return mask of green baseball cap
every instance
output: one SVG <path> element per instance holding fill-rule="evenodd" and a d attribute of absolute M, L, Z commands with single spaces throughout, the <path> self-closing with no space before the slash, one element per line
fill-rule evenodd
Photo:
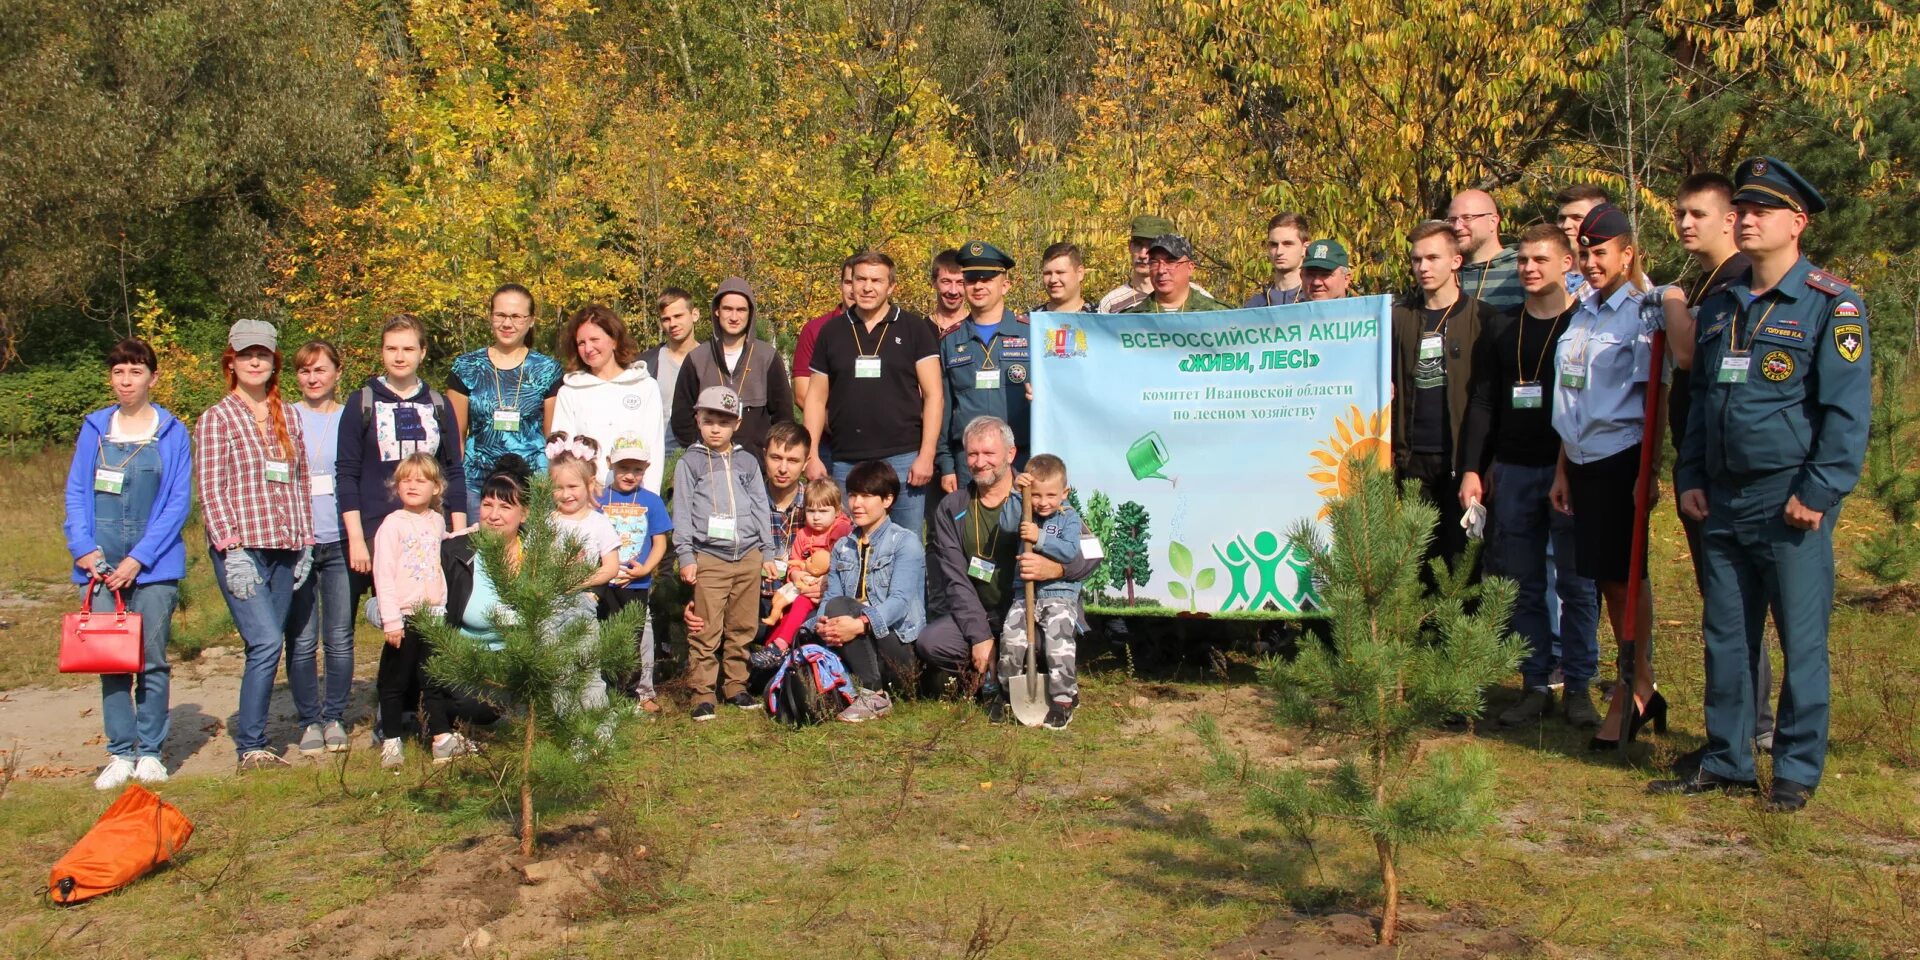
<path fill-rule="evenodd" d="M 1130 237 L 1135 239 L 1152 240 L 1165 235 L 1175 234 L 1177 231 L 1172 221 L 1163 217 L 1143 215 L 1134 217 L 1131 223 Z"/>
<path fill-rule="evenodd" d="M 1302 264 L 1302 269 L 1317 269 L 1330 271 L 1350 265 L 1349 254 L 1342 244 L 1331 238 L 1312 241 L 1307 247 L 1307 255 Z"/>

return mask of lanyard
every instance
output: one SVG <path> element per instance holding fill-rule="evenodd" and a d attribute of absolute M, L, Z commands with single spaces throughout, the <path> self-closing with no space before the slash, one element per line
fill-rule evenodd
<path fill-rule="evenodd" d="M 1730 254 L 1717 265 L 1688 296 L 1688 307 L 1698 307 L 1703 298 L 1723 269 L 1734 257 Z"/>
<path fill-rule="evenodd" d="M 994 370 L 999 367 L 993 356 L 994 343 L 999 339 L 1000 334 L 997 328 L 994 333 L 984 344 L 981 370 Z"/>
<path fill-rule="evenodd" d="M 860 563 L 860 572 L 856 592 L 856 600 L 863 606 L 867 604 L 868 569 L 871 545 L 867 535 L 863 534 L 856 540 L 856 544 Z"/>
<path fill-rule="evenodd" d="M 1751 308 L 1751 303 L 1743 308 L 1729 325 L 1729 353 L 1733 355 L 1744 355 L 1749 353 L 1760 329 L 1765 324 L 1773 309 L 1780 302 L 1774 298 L 1756 323 L 1749 329 L 1743 347 L 1738 331 L 1740 319 L 1744 317 Z"/>
<path fill-rule="evenodd" d="M 737 485 L 734 480 L 731 462 L 731 450 L 721 456 L 725 463 L 729 496 L 729 510 L 726 516 L 731 517 L 736 517 L 737 502 L 735 498 Z M 705 479 L 709 492 L 712 497 L 712 482 L 716 469 L 712 467 L 710 458 L 710 465 L 705 475 Z"/>
<path fill-rule="evenodd" d="M 741 367 L 736 376 L 729 376 L 726 371 L 725 351 L 720 345 L 718 337 L 712 343 L 718 367 L 722 374 L 723 382 L 738 394 L 751 369 L 751 337 L 743 337 L 741 349 Z M 858 350 L 858 339 L 856 335 L 856 346 Z"/>
<path fill-rule="evenodd" d="M 1557 324 L 1557 317 L 1549 321 L 1549 335 L 1544 338 L 1540 353 L 1532 374 L 1527 376 L 1524 369 L 1522 352 L 1525 333 L 1525 324 L 1528 319 L 1538 319 L 1530 316 L 1523 306 L 1520 312 L 1520 318 L 1516 326 L 1516 373 L 1522 377 L 1521 383 L 1533 383 L 1538 381 L 1539 376 L 1543 371 L 1547 355 L 1556 338 L 1552 336 L 1552 327 Z"/>
<path fill-rule="evenodd" d="M 130 462 L 148 444 L 154 441 L 150 438 L 131 442 L 127 444 L 132 448 L 125 458 L 116 464 L 107 464 L 104 447 L 107 441 L 103 437 L 99 442 L 96 461 L 100 467 L 114 471 L 122 471 Z"/>
<path fill-rule="evenodd" d="M 1001 532 L 999 520 L 999 509 L 995 510 L 990 538 L 983 521 L 985 510 L 976 494 L 972 499 L 969 524 L 974 536 L 976 547 L 976 555 L 984 559 L 991 559 L 994 555 Z M 984 550 L 979 549 L 984 545 Z"/>
<path fill-rule="evenodd" d="M 893 323 L 899 312 L 899 308 L 894 306 L 888 316 L 878 324 L 880 331 L 872 351 L 868 352 L 862 341 L 859 321 L 856 320 L 853 312 L 849 312 L 847 316 L 849 324 L 854 336 L 857 354 L 861 357 L 877 357 L 884 342 L 886 328 Z"/>
<path fill-rule="evenodd" d="M 512 399 L 508 402 L 505 397 L 500 378 L 501 370 L 489 360 L 489 365 L 496 391 L 496 410 L 504 408 L 518 411 L 518 407 L 525 383 L 524 374 L 515 378 L 516 390 Z M 524 358 L 522 364 L 513 368 L 516 372 L 524 369 Z"/>

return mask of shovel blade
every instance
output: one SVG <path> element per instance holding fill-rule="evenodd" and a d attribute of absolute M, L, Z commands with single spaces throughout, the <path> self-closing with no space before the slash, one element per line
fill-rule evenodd
<path fill-rule="evenodd" d="M 1038 726 L 1045 720 L 1049 707 L 1045 677 L 1037 673 L 1023 673 L 1013 676 L 1007 686 L 1011 712 L 1017 721 L 1026 726 Z"/>

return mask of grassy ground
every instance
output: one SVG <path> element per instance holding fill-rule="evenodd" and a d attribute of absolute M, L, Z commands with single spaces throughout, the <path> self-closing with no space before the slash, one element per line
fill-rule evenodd
<path fill-rule="evenodd" d="M 1107 655 L 1090 673 L 1083 712 L 1065 734 L 993 727 L 951 703 L 907 703 L 884 723 L 787 731 L 734 711 L 699 727 L 676 715 L 633 728 L 621 755 L 600 772 L 601 795 L 546 814 L 548 826 L 590 819 L 612 828 L 615 848 L 647 847 L 646 870 L 578 906 L 551 936 L 513 944 L 513 956 L 816 957 L 1201 957 L 1282 909 L 1366 903 L 1370 856 L 1352 837 L 1331 836 L 1310 850 L 1291 845 L 1227 788 L 1203 780 L 1203 754 L 1184 724 L 1201 712 L 1217 715 L 1259 761 L 1310 764 L 1321 755 L 1269 721 L 1243 655 L 1223 675 L 1203 656 L 1174 671 Z M 1477 838 L 1409 852 L 1405 895 L 1412 904 L 1457 910 L 1535 938 L 1538 956 L 1893 958 L 1920 953 L 1920 716 L 1910 688 L 1920 669 L 1920 613 L 1844 575 L 1847 603 L 1835 613 L 1833 760 L 1816 803 L 1797 818 L 1763 815 L 1751 799 L 1649 799 L 1641 791 L 1658 763 L 1699 743 L 1701 680 L 1696 605 L 1678 526 L 1663 518 L 1654 535 L 1661 684 L 1674 705 L 1674 732 L 1619 759 L 1585 754 L 1585 735 L 1554 722 L 1516 732 L 1480 730 L 1502 768 L 1500 823 Z M 504 806 L 485 766 L 385 774 L 363 750 L 344 761 L 243 778 L 188 778 L 163 789 L 200 827 L 180 865 L 79 911 L 46 909 L 34 892 L 51 864 L 108 802 L 79 781 L 12 781 L 0 801 L 0 957 L 418 956 L 402 937 L 349 950 L 338 945 L 363 926 L 335 910 L 417 910 L 438 923 L 455 907 L 418 901 L 453 850 L 508 830 Z M 0 587 L 17 592 L 66 560 L 35 511 L 35 530 L 0 523 Z M 48 682 L 52 641 L 25 619 L 0 634 L 0 687 Z M 1850 504 L 1843 544 L 1873 521 L 1870 509 Z M 1517 692 L 1495 691 L 1496 710 Z"/>

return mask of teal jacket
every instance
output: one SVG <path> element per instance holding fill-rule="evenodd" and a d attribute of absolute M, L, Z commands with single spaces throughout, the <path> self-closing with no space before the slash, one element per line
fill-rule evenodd
<path fill-rule="evenodd" d="M 944 423 L 936 449 L 936 476 L 957 475 L 965 464 L 964 428 L 976 417 L 990 415 L 1004 419 L 1014 431 L 1018 459 L 1015 466 L 1023 465 L 1029 453 L 1030 407 L 1026 392 L 1032 371 L 1030 328 L 1027 318 L 1007 308 L 991 340 L 985 342 L 971 317 L 944 336 L 940 343 L 942 378 L 946 395 Z M 980 386 L 982 371 L 998 372 L 997 386 Z"/>
<path fill-rule="evenodd" d="M 1814 267 L 1802 256 L 1773 289 L 1755 297 L 1750 273 L 1703 302 L 1698 313 L 1698 341 L 1691 375 L 1693 404 L 1676 468 L 1676 488 L 1681 491 L 1706 488 L 1711 483 L 1739 484 L 1748 477 L 1786 470 L 1798 471 L 1790 490 L 1809 509 L 1826 513 L 1855 488 L 1864 464 L 1871 413 L 1871 360 L 1866 310 L 1860 294 L 1843 281 Z M 1744 379 L 1722 379 L 1722 359 L 1743 349 L 1751 362 Z"/>

